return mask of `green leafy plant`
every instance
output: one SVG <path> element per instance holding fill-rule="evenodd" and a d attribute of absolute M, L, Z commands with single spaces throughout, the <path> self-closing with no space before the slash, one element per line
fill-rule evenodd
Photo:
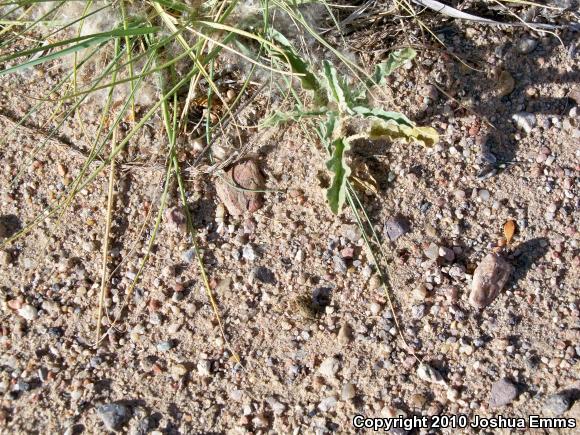
<path fill-rule="evenodd" d="M 381 108 L 371 108 L 367 96 L 368 91 L 374 86 L 384 85 L 386 78 L 398 68 L 415 57 L 416 53 L 413 49 L 407 48 L 392 52 L 386 61 L 377 65 L 371 76 L 355 85 L 349 84 L 329 61 L 324 61 L 322 71 L 315 74 L 312 69 L 297 53 L 287 40 L 277 33 L 273 33 L 271 38 L 281 43 L 284 49 L 284 55 L 288 58 L 295 74 L 299 76 L 302 88 L 315 94 L 311 108 L 298 107 L 292 112 L 276 112 L 267 121 L 267 125 L 299 120 L 305 117 L 316 117 L 321 118 L 318 129 L 318 135 L 330 155 L 330 159 L 326 163 L 327 169 L 333 173 L 332 182 L 327 191 L 327 198 L 331 211 L 336 214 L 340 213 L 345 203 L 347 181 L 352 172 L 348 164 L 347 154 L 354 140 L 366 138 L 372 140 L 386 139 L 420 143 L 430 147 L 438 141 L 438 134 L 433 127 L 418 127 L 402 113 L 385 110 Z M 348 136 L 346 127 L 356 118 L 366 120 L 367 129 Z"/>

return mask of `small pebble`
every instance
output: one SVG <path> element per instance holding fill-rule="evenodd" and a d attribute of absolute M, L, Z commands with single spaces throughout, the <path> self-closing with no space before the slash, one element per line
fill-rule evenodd
<path fill-rule="evenodd" d="M 484 189 L 483 189 L 478 192 L 479 199 L 480 198 L 483 202 L 488 201 L 490 197 L 490 193 L 488 190 Z"/>
<path fill-rule="evenodd" d="M 384 231 L 386 232 L 389 239 L 394 242 L 409 231 L 409 225 L 407 220 L 401 216 L 395 216 L 387 219 L 384 226 Z"/>
<path fill-rule="evenodd" d="M 34 307 L 28 304 L 24 304 L 19 310 L 18 308 L 18 314 L 25 319 L 29 321 L 35 320 L 38 316 L 38 310 Z"/>
<path fill-rule="evenodd" d="M 242 257 L 247 261 L 251 262 L 255 260 L 256 258 L 256 254 L 254 249 L 251 244 L 247 244 L 243 246 L 242 251 Z"/>
<path fill-rule="evenodd" d="M 334 396 L 330 396 L 325 398 L 319 403 L 318 408 L 321 412 L 326 412 L 332 409 L 336 406 L 337 402 L 337 398 Z"/>
<path fill-rule="evenodd" d="M 427 363 L 420 363 L 417 369 L 417 376 L 421 379 L 429 383 L 433 383 L 441 385 L 446 385 L 446 383 L 439 372 Z"/>
<path fill-rule="evenodd" d="M 5 251 L 0 251 L 0 266 L 7 267 L 11 264 L 12 258 L 11 254 L 9 252 Z"/>
<path fill-rule="evenodd" d="M 339 343 L 339 344 L 344 345 L 342 346 L 349 344 L 352 340 L 353 336 L 352 331 L 352 329 L 348 323 L 343 323 L 339 330 L 337 338 Z"/>
<path fill-rule="evenodd" d="M 272 409 L 274 415 L 279 415 L 283 414 L 286 409 L 286 405 L 282 403 L 274 397 L 267 397 L 266 401 Z"/>
<path fill-rule="evenodd" d="M 378 315 L 382 308 L 380 304 L 376 302 L 372 302 L 369 307 L 371 314 L 376 315 Z"/>
<path fill-rule="evenodd" d="M 425 256 L 431 260 L 435 260 L 438 258 L 439 254 L 439 247 L 438 245 L 434 243 L 430 243 L 430 244 L 424 251 Z"/>
<path fill-rule="evenodd" d="M 562 393 L 558 393 L 547 397 L 544 403 L 543 408 L 546 413 L 551 416 L 560 416 L 569 409 L 571 405 L 571 401 L 569 397 Z"/>
<path fill-rule="evenodd" d="M 495 408 L 502 407 L 510 403 L 517 397 L 518 393 L 517 387 L 509 380 L 504 378 L 494 383 L 491 389 L 491 396 L 489 401 L 490 407 Z"/>
<path fill-rule="evenodd" d="M 532 131 L 536 124 L 536 118 L 534 114 L 526 112 L 519 112 L 512 115 L 512 119 L 518 129 L 523 130 L 524 132 L 529 134 Z"/>
<path fill-rule="evenodd" d="M 211 363 L 209 360 L 203 359 L 197 363 L 197 371 L 199 375 L 204 376 L 209 376 L 211 372 Z"/>
<path fill-rule="evenodd" d="M 341 400 L 346 401 L 351 400 L 355 397 L 356 393 L 354 385 L 351 383 L 347 383 L 343 385 L 341 393 Z"/>
<path fill-rule="evenodd" d="M 109 403 L 97 407 L 96 410 L 98 415 L 101 419 L 105 426 L 107 430 L 111 431 L 115 431 L 121 428 L 125 422 L 130 418 L 129 409 L 125 406 L 121 404 L 113 403 Z"/>
<path fill-rule="evenodd" d="M 161 341 L 163 342 L 159 342 L 156 347 L 158 351 L 163 352 L 165 352 L 169 350 L 173 347 L 173 345 L 172 341 Z"/>
<path fill-rule="evenodd" d="M 318 371 L 320 374 L 327 378 L 334 378 L 340 367 L 340 363 L 338 359 L 333 357 L 329 357 L 324 360 L 320 365 Z"/>
<path fill-rule="evenodd" d="M 472 287 L 469 299 L 470 304 L 475 307 L 480 309 L 484 308 L 493 302 L 508 281 L 513 269 L 512 265 L 500 254 L 489 253 L 479 264 L 473 274 Z"/>
<path fill-rule="evenodd" d="M 528 54 L 535 50 L 537 46 L 537 42 L 535 39 L 529 38 L 524 38 L 518 42 L 517 47 L 517 51 L 522 54 Z"/>

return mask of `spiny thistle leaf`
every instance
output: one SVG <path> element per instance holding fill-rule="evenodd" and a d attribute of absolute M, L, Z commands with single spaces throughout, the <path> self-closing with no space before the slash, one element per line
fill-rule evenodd
<path fill-rule="evenodd" d="M 405 115 L 399 112 L 387 111 L 380 108 L 376 108 L 370 109 L 368 107 L 360 106 L 351 108 L 355 113 L 367 118 L 385 120 L 383 121 L 388 121 L 392 120 L 399 124 L 408 126 L 413 128 L 414 124 Z"/>
<path fill-rule="evenodd" d="M 414 141 L 429 147 L 437 143 L 439 139 L 439 135 L 435 129 L 431 127 L 419 127 L 400 124 L 392 120 L 387 121 L 377 120 L 371 126 L 369 134 L 371 140 L 388 138 L 392 140 L 401 139 L 407 143 Z"/>
<path fill-rule="evenodd" d="M 326 165 L 329 170 L 334 173 L 333 181 L 330 187 L 327 191 L 327 199 L 331 209 L 334 214 L 337 214 L 341 211 L 345 201 L 346 195 L 346 182 L 351 173 L 351 169 L 346 162 L 345 154 L 350 148 L 349 143 L 343 138 L 339 138 L 332 142 L 332 154 L 331 159 L 327 161 Z"/>
<path fill-rule="evenodd" d="M 327 61 L 323 61 L 323 72 L 325 80 L 324 83 L 328 93 L 329 100 L 334 101 L 338 104 L 339 111 L 342 113 L 348 112 L 348 106 L 346 86 L 343 79 L 340 78 L 335 68 Z"/>
<path fill-rule="evenodd" d="M 270 39 L 278 43 L 284 54 L 273 52 L 272 53 L 282 60 L 288 62 L 292 72 L 299 74 L 302 87 L 306 90 L 312 90 L 317 94 L 321 87 L 316 77 L 309 69 L 308 65 L 299 55 L 294 49 L 292 45 L 283 34 L 272 28 L 268 32 Z"/>
<path fill-rule="evenodd" d="M 410 48 L 404 48 L 406 49 L 397 50 L 391 53 L 386 61 L 376 65 L 372 77 L 374 83 L 381 85 L 385 83 L 385 79 L 395 71 L 398 68 L 408 61 L 413 59 L 416 55 L 416 51 Z"/>

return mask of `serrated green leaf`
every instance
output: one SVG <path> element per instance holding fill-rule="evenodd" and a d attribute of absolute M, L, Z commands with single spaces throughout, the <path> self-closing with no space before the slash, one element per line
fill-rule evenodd
<path fill-rule="evenodd" d="M 351 173 L 351 169 L 347 164 L 345 154 L 350 148 L 350 144 L 344 138 L 339 138 L 332 142 L 332 152 L 331 159 L 327 161 L 326 165 L 329 170 L 334 173 L 332 183 L 330 187 L 327 191 L 327 199 L 331 209 L 334 214 L 337 214 L 341 211 L 345 201 L 346 195 L 346 183 Z"/>
<path fill-rule="evenodd" d="M 369 139 L 374 140 L 388 138 L 393 140 L 397 139 L 401 139 L 407 143 L 414 141 L 429 147 L 437 143 L 439 139 L 439 135 L 435 129 L 431 127 L 419 127 L 400 124 L 392 120 L 387 121 L 377 120 L 371 126 L 369 134 Z"/>
<path fill-rule="evenodd" d="M 283 51 L 283 55 L 274 51 L 272 53 L 281 59 L 289 63 L 289 66 L 294 73 L 300 74 L 300 79 L 302 87 L 306 90 L 311 90 L 317 92 L 320 90 L 321 86 L 317 78 L 309 69 L 308 65 L 299 55 L 294 49 L 292 45 L 283 34 L 272 28 L 270 28 L 268 32 L 270 39 L 276 42 Z"/>
<path fill-rule="evenodd" d="M 353 112 L 364 117 L 373 119 L 378 119 L 386 121 L 392 120 L 400 124 L 412 127 L 415 125 L 405 115 L 399 112 L 386 111 L 382 109 L 378 108 L 370 109 L 367 107 L 362 106 L 352 107 Z"/>
<path fill-rule="evenodd" d="M 372 77 L 374 83 L 381 85 L 385 83 L 385 79 L 406 62 L 413 59 L 416 55 L 416 51 L 411 48 L 405 48 L 391 52 L 387 60 L 375 66 L 375 68 Z"/>
<path fill-rule="evenodd" d="M 331 63 L 325 60 L 323 63 L 323 70 L 325 81 L 324 83 L 328 93 L 329 100 L 335 101 L 338 105 L 340 112 L 347 112 L 348 107 L 345 90 L 346 86 L 343 81 L 339 77 L 336 70 Z"/>
<path fill-rule="evenodd" d="M 337 115 L 336 112 L 329 111 L 331 112 L 327 112 L 327 118 L 325 122 L 321 122 L 319 128 L 321 139 L 325 142 L 325 146 L 330 149 L 330 147 L 336 126 Z"/>

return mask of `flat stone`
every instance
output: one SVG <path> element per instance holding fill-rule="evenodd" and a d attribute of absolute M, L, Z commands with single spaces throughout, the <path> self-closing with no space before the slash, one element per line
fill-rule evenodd
<path fill-rule="evenodd" d="M 489 305 L 497 296 L 506 284 L 513 269 L 512 265 L 499 254 L 494 253 L 490 253 L 482 260 L 474 272 L 473 276 L 472 287 L 469 299 L 470 304 L 475 307 L 481 309 Z"/>
<path fill-rule="evenodd" d="M 491 389 L 491 396 L 489 401 L 489 405 L 494 408 L 502 407 L 510 403 L 517 397 L 518 393 L 517 387 L 509 380 L 504 378 L 494 383 Z"/>
<path fill-rule="evenodd" d="M 165 221 L 168 228 L 172 231 L 181 233 L 185 233 L 187 230 L 187 219 L 182 207 L 171 207 L 166 210 L 164 214 Z"/>
<path fill-rule="evenodd" d="M 343 323 L 339 330 L 337 338 L 339 343 L 339 344 L 344 345 L 342 346 L 349 344 L 352 340 L 353 337 L 352 330 L 351 326 L 347 323 Z"/>
<path fill-rule="evenodd" d="M 430 244 L 424 251 L 425 256 L 429 259 L 432 260 L 436 260 L 439 256 L 439 247 L 438 245 L 434 243 L 430 243 Z"/>
<path fill-rule="evenodd" d="M 410 227 L 408 221 L 402 216 L 398 215 L 393 217 L 388 218 L 384 226 L 384 230 L 391 241 L 395 241 L 402 236 L 408 232 Z"/>
<path fill-rule="evenodd" d="M 216 193 L 227 209 L 231 216 L 239 216 L 247 213 L 252 214 L 263 206 L 263 192 L 253 192 L 252 190 L 265 190 L 265 181 L 256 162 L 250 159 L 236 163 L 232 166 L 216 184 Z"/>

